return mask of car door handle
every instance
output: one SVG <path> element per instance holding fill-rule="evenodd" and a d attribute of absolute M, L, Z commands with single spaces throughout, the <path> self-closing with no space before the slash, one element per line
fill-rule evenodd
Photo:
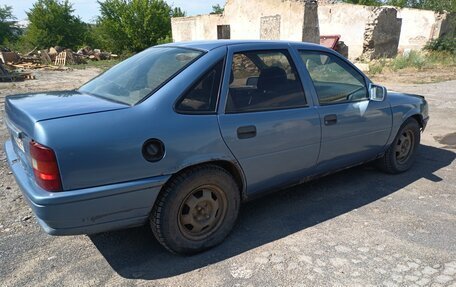
<path fill-rule="evenodd" d="M 252 138 L 256 136 L 257 132 L 256 127 L 252 125 L 253 126 L 247 126 L 239 127 L 237 130 L 237 135 L 239 139 L 243 139 Z"/>
<path fill-rule="evenodd" d="M 337 122 L 337 115 L 333 114 L 329 114 L 331 115 L 327 115 L 324 117 L 324 121 L 325 125 L 335 125 Z"/>

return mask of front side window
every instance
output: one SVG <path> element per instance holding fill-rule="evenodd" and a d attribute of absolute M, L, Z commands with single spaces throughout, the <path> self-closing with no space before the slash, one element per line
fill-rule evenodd
<path fill-rule="evenodd" d="M 357 101 L 368 99 L 368 94 L 365 82 L 364 77 L 348 64 L 336 56 L 322 52 L 310 51 L 300 51 L 299 53 L 314 84 L 320 104 L 323 105 Z"/>
<path fill-rule="evenodd" d="M 190 89 L 178 102 L 176 106 L 176 111 L 180 113 L 201 113 L 205 114 L 215 112 L 219 91 L 224 61 L 222 60 L 213 67 L 194 84 Z"/>
<path fill-rule="evenodd" d="M 83 85 L 78 91 L 110 100 L 132 105 L 136 104 L 155 91 L 174 76 L 185 68 L 200 56 L 204 52 L 189 49 L 169 47 L 154 47 L 137 54 L 113 67 L 98 77 Z"/>
<path fill-rule="evenodd" d="M 228 100 L 226 109 L 226 113 L 247 112 L 293 108 L 306 106 L 306 100 L 300 80 L 289 54 L 287 50 L 272 50 L 268 51 L 253 51 L 237 53 L 233 55 L 232 69 L 229 90 Z"/>

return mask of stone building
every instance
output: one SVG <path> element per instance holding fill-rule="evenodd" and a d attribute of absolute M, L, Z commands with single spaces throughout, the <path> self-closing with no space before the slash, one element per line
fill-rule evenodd
<path fill-rule="evenodd" d="M 341 39 L 349 48 L 349 58 L 353 59 L 364 56 L 368 58 L 380 56 L 385 53 L 385 48 L 390 50 L 386 52 L 386 56 L 390 56 L 391 50 L 395 54 L 398 50 L 412 49 L 419 50 L 423 48 L 429 40 L 437 38 L 442 35 L 455 33 L 455 26 L 450 25 L 451 21 L 455 22 L 456 15 L 447 13 L 441 13 L 425 10 L 407 8 L 387 7 L 389 6 L 378 7 L 358 5 L 343 3 L 330 3 L 319 1 L 318 13 L 320 33 L 323 35 L 334 34 L 342 35 Z M 377 53 L 372 54 L 373 47 L 378 47 Z M 368 54 L 363 56 L 363 52 Z"/>
<path fill-rule="evenodd" d="M 302 41 L 319 43 L 318 21 L 317 4 L 315 0 L 251 0 L 247 1 L 239 0 L 227 0 L 223 15 L 212 14 L 177 18 L 172 18 L 172 26 L 173 40 L 177 42 L 182 41 L 197 40 L 220 39 L 250 39 L 283 40 Z"/>
<path fill-rule="evenodd" d="M 410 49 L 422 49 L 429 40 L 437 38 L 442 35 L 455 33 L 455 27 L 449 23 L 456 23 L 456 15 L 431 11 L 405 8 L 401 9 L 387 6 L 377 7 L 349 4 L 331 0 L 322 0 L 318 1 L 314 0 L 227 0 L 223 14 L 219 15 L 215 14 L 176 18 L 172 18 L 172 26 L 173 40 L 177 42 L 195 40 L 232 39 L 257 39 L 302 41 L 318 43 L 320 35 L 340 35 L 341 39 L 348 48 L 349 59 L 364 58 L 393 57 L 399 50 Z"/>

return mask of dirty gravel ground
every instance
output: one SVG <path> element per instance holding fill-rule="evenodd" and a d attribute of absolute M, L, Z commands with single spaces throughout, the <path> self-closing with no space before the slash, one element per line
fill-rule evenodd
<path fill-rule="evenodd" d="M 405 174 L 394 176 L 384 174 L 368 166 L 357 167 L 325 178 L 267 196 L 244 205 L 236 228 L 221 246 L 194 257 L 182 257 L 170 254 L 157 243 L 147 227 L 113 232 L 90 236 L 52 237 L 43 233 L 38 226 L 7 167 L 4 152 L 0 157 L 0 286 L 7 286 L 197 286 L 452 286 L 456 285 L 456 143 L 450 134 L 456 132 L 456 80 L 447 82 L 421 85 L 387 84 L 395 90 L 422 94 L 426 96 L 430 104 L 431 121 L 423 136 L 417 162 L 413 169 Z M 88 69 L 68 72 L 43 72 L 37 75 L 37 80 L 14 84 L 0 83 L 0 98 L 2 113 L 4 96 L 10 94 L 51 89 L 71 89 L 97 74 L 98 70 Z M 0 132 L 1 143 L 8 138 L 2 121 Z"/>

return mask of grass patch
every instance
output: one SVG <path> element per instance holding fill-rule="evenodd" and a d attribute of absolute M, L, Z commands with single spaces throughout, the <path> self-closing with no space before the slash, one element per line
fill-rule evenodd
<path fill-rule="evenodd" d="M 423 69 L 425 66 L 429 65 L 429 61 L 426 54 L 416 51 L 413 50 L 408 53 L 404 53 L 403 55 L 400 55 L 393 59 L 390 64 L 390 67 L 395 71 L 402 69 L 411 67 L 415 68 L 419 70 Z"/>
<path fill-rule="evenodd" d="M 70 65 L 66 65 L 71 68 L 76 69 L 98 68 L 103 71 L 105 71 L 109 69 L 123 60 L 120 59 L 109 59 L 111 60 L 106 60 L 96 61 L 88 60 L 86 64 Z"/>
<path fill-rule="evenodd" d="M 434 51 L 432 52 L 428 52 L 427 54 L 427 58 L 429 62 L 431 65 L 452 66 L 456 66 L 456 53 L 452 53 L 444 51 Z"/>
<path fill-rule="evenodd" d="M 386 59 L 382 58 L 377 61 L 372 61 L 374 62 L 369 63 L 369 74 L 373 75 L 380 74 L 382 73 L 387 63 Z"/>
<path fill-rule="evenodd" d="M 419 71 L 431 69 L 448 68 L 456 67 L 456 54 L 446 51 L 413 51 L 399 55 L 392 59 L 385 59 L 373 60 L 369 65 L 369 70 L 368 74 L 372 76 L 381 74 L 390 71 L 396 72 L 405 69 Z"/>

